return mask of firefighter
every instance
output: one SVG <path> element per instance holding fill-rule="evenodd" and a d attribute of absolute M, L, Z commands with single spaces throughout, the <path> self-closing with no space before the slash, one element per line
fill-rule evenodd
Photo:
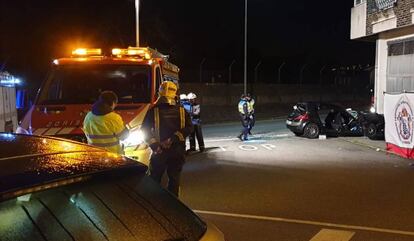
<path fill-rule="evenodd" d="M 183 165 L 185 161 L 185 138 L 191 133 L 193 128 L 189 114 L 184 109 L 184 108 L 175 101 L 177 90 L 177 85 L 170 81 L 164 81 L 159 88 L 159 97 L 156 103 L 147 113 L 141 128 L 145 136 L 145 140 L 149 145 L 153 152 L 150 162 L 147 174 L 157 182 L 161 184 L 161 179 L 164 173 L 167 172 L 168 178 L 168 184 L 167 188 L 170 192 L 178 197 L 179 193 L 180 178 Z"/>
<path fill-rule="evenodd" d="M 190 147 L 189 151 L 195 151 L 196 149 L 196 137 L 198 142 L 199 150 L 200 152 L 204 152 L 205 149 L 203 137 L 201 126 L 200 111 L 201 111 L 200 106 L 200 105 L 197 101 L 197 95 L 193 93 L 189 93 L 187 96 L 190 103 L 190 113 L 191 119 L 194 129 L 192 133 L 191 133 L 189 137 L 190 143 Z"/>
<path fill-rule="evenodd" d="M 116 106 L 118 101 L 117 95 L 111 91 L 103 91 L 96 102 L 92 105 L 92 111 L 88 112 L 83 123 L 83 130 L 87 138 L 88 144 L 100 147 L 114 153 L 123 154 L 123 148 L 120 142 L 128 137 L 129 131 L 126 127 L 120 115 L 114 112 Z"/>
<path fill-rule="evenodd" d="M 250 126 L 250 123 L 249 106 L 246 96 L 243 93 L 238 104 L 238 110 L 240 115 L 240 119 L 243 127 L 242 131 L 238 137 L 241 141 L 245 141 L 249 139 L 247 138 Z"/>
<path fill-rule="evenodd" d="M 249 116 L 250 120 L 249 123 L 249 127 L 248 134 L 251 135 L 252 135 L 251 131 L 255 124 L 256 119 L 255 116 L 255 111 L 254 107 L 255 101 L 250 94 L 249 92 L 246 96 L 246 98 L 248 105 Z"/>

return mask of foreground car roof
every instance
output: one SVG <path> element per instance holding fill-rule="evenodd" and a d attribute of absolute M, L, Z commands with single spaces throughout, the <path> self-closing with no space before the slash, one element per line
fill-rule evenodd
<path fill-rule="evenodd" d="M 80 181 L 89 176 L 106 171 L 134 166 L 145 171 L 146 167 L 134 161 L 119 155 L 107 152 L 102 149 L 96 148 L 80 143 L 53 138 L 0 133 L 0 201 L 32 192 Z"/>

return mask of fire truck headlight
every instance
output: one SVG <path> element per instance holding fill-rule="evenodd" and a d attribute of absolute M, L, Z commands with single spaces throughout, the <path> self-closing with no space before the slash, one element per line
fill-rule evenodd
<path fill-rule="evenodd" d="M 137 130 L 135 131 L 131 131 L 128 137 L 128 138 L 121 142 L 126 146 L 135 146 L 143 143 L 144 141 L 144 134 L 141 130 Z"/>
<path fill-rule="evenodd" d="M 370 110 L 371 113 L 375 113 L 376 111 L 374 107 L 371 107 Z"/>
<path fill-rule="evenodd" d="M 28 131 L 25 129 L 19 126 L 18 126 L 16 130 L 16 133 L 19 134 L 26 134 L 26 135 L 30 134 L 29 131 Z"/>

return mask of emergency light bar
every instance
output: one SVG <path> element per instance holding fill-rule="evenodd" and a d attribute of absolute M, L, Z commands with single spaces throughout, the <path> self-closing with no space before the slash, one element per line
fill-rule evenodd
<path fill-rule="evenodd" d="M 93 49 L 79 48 L 72 51 L 72 53 L 73 56 L 98 56 L 102 55 L 102 50 L 98 48 Z"/>
<path fill-rule="evenodd" d="M 147 48 L 137 47 L 130 47 L 126 49 L 124 49 L 116 48 L 112 49 L 112 55 L 119 57 L 125 56 L 136 57 L 140 57 L 144 59 L 148 60 L 152 58 L 161 58 L 167 60 L 168 60 L 168 56 L 162 54 L 156 50 L 146 47 Z"/>

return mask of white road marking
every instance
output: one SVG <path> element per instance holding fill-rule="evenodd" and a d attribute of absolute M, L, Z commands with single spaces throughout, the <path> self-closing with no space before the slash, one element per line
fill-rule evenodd
<path fill-rule="evenodd" d="M 351 239 L 355 233 L 355 232 L 339 230 L 326 229 L 322 229 L 319 233 L 314 236 L 310 241 L 347 241 L 351 240 Z"/>
<path fill-rule="evenodd" d="M 272 144 L 262 144 L 261 146 L 268 150 L 274 150 L 272 149 L 276 148 L 276 146 Z"/>
<path fill-rule="evenodd" d="M 258 149 L 258 147 L 251 145 L 239 145 L 239 147 L 238 145 L 239 149 L 246 151 L 257 151 Z"/>
<path fill-rule="evenodd" d="M 205 142 L 220 142 L 233 141 L 240 140 L 237 138 L 223 138 L 221 139 L 205 139 Z M 262 134 L 260 135 L 256 135 L 254 136 L 259 138 L 266 137 L 274 137 L 279 138 L 284 137 L 288 137 L 291 135 L 287 134 L 282 134 L 272 135 L 268 136 L 268 134 Z"/>
<path fill-rule="evenodd" d="M 226 150 L 223 146 L 219 146 L 220 149 L 224 152 L 226 152 Z"/>
<path fill-rule="evenodd" d="M 207 139 L 203 142 L 222 142 L 229 141 L 240 140 L 237 138 L 229 138 L 227 139 Z"/>
<path fill-rule="evenodd" d="M 351 225 L 339 224 L 323 222 L 312 221 L 306 220 L 292 219 L 276 217 L 263 216 L 243 214 L 230 213 L 209 211 L 193 210 L 195 212 L 199 214 L 203 214 L 219 216 L 228 217 L 250 219 L 254 220 L 269 221 L 288 223 L 301 224 L 317 226 L 322 226 L 335 228 L 339 228 L 351 230 L 357 230 L 374 232 L 392 234 L 405 235 L 410 236 L 414 236 L 414 231 L 408 231 L 391 229 L 371 227 Z"/>

